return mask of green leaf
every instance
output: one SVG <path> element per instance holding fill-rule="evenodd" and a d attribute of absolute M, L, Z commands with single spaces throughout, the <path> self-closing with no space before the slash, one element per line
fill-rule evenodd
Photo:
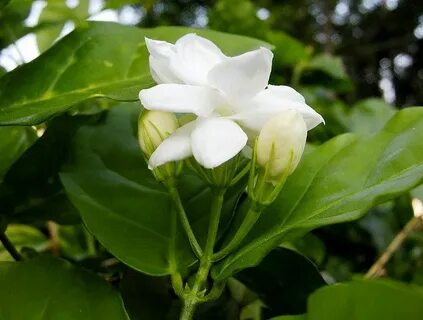
<path fill-rule="evenodd" d="M 6 215 L 9 221 L 21 223 L 27 223 L 39 221 L 53 220 L 62 223 L 72 223 L 79 222 L 79 217 L 75 209 L 68 200 L 61 185 L 58 174 L 61 167 L 68 158 L 71 141 L 77 128 L 82 124 L 89 121 L 93 121 L 99 116 L 80 116 L 72 117 L 64 115 L 54 119 L 49 123 L 46 131 L 29 149 L 25 151 L 19 159 L 15 161 L 6 174 L 3 182 L 0 186 L 0 206 L 3 210 L 0 214 Z M 4 129 L 10 129 L 4 126 L 0 131 Z"/>
<path fill-rule="evenodd" d="M 323 53 L 325 54 L 319 54 L 313 57 L 307 64 L 306 68 L 310 70 L 319 70 L 336 79 L 348 79 L 348 75 L 347 75 L 341 58 L 333 56 L 329 54 Z"/>
<path fill-rule="evenodd" d="M 381 99 L 375 98 L 369 98 L 359 102 L 353 106 L 349 114 L 346 115 L 341 119 L 347 130 L 357 133 L 367 135 L 374 133 L 382 129 L 389 120 L 396 112 L 396 108 L 388 104 Z"/>
<path fill-rule="evenodd" d="M 9 168 L 20 156 L 36 139 L 36 135 L 35 131 L 31 128 L 19 127 L 0 127 L 0 184 L 5 174 Z"/>
<path fill-rule="evenodd" d="M 312 292 L 326 284 L 316 267 L 310 260 L 300 254 L 288 249 L 282 248 L 277 248 L 264 258 L 258 266 L 244 270 L 238 273 L 236 277 L 248 287 L 258 294 L 261 299 L 267 307 L 264 313 L 265 317 L 268 317 L 283 314 L 297 314 L 306 312 L 306 308 L 307 298 Z"/>
<path fill-rule="evenodd" d="M 38 319 L 85 320 L 101 319 L 120 320 L 129 320 L 118 292 L 97 276 L 86 271 L 73 267 L 70 263 L 51 257 L 39 257 L 31 260 L 20 262 L 0 262 L 0 318 L 10 320 Z"/>
<path fill-rule="evenodd" d="M 213 273 L 217 279 L 226 278 L 239 270 L 255 265 L 272 249 L 277 247 L 280 243 L 319 226 L 357 219 L 367 212 L 370 207 L 388 200 L 408 190 L 421 183 L 423 176 L 423 107 L 405 109 L 397 113 L 380 132 L 372 136 L 359 137 L 349 134 L 337 137 L 305 154 L 299 167 L 289 178 L 277 200 L 265 211 L 238 251 L 229 256 L 219 264 Z"/>
<path fill-rule="evenodd" d="M 73 160 L 60 176 L 70 198 L 81 214 L 82 218 L 88 229 L 107 249 L 119 259 L 135 269 L 151 275 L 166 275 L 178 270 L 183 271 L 197 260 L 192 253 L 184 233 L 176 222 L 176 215 L 168 194 L 162 185 L 155 180 L 144 160 L 137 141 L 137 125 L 138 115 L 141 109 L 138 103 L 125 103 L 112 109 L 101 124 L 83 127 L 76 133 Z M 208 218 L 208 205 L 211 194 L 198 177 L 187 173 L 181 179 L 181 191 L 190 220 L 201 244 L 205 241 Z M 229 193 L 229 199 L 221 225 L 225 225 L 241 189 L 235 187 Z"/>
<path fill-rule="evenodd" d="M 281 31 L 269 31 L 266 35 L 266 39 L 275 46 L 274 59 L 275 63 L 281 66 L 291 66 L 297 64 L 301 61 L 306 60 L 309 58 L 310 53 L 306 46 L 302 43 L 294 38 L 285 33 Z"/>
<path fill-rule="evenodd" d="M 170 41 L 174 41 L 186 33 L 193 32 L 212 40 L 227 54 L 237 54 L 266 44 L 260 41 L 245 37 L 232 35 L 206 30 L 178 27 L 161 27 L 153 29 L 142 29 L 110 23 L 95 22 L 80 28 L 64 38 L 35 60 L 7 74 L 0 79 L 0 125 L 9 125 L 14 124 L 27 125 L 38 124 L 70 108 L 77 103 L 89 99 L 103 97 L 125 101 L 137 101 L 139 90 L 154 84 L 150 76 L 148 61 L 148 55 L 144 41 L 145 36 L 152 38 Z"/>
<path fill-rule="evenodd" d="M 172 289 L 167 277 L 152 277 L 128 269 L 124 274 L 119 286 L 125 306 L 132 320 L 154 319 L 174 319 L 179 311 L 180 306 L 175 304 L 177 298 L 171 295 Z M 173 317 L 169 316 L 173 313 Z"/>
<path fill-rule="evenodd" d="M 386 280 L 356 280 L 349 283 L 334 285 L 323 288 L 311 295 L 308 302 L 308 308 L 307 319 L 314 320 L 372 320 L 376 319 L 393 320 L 401 319 L 414 320 L 420 319 L 423 312 L 423 291 L 421 287 L 409 285 L 398 282 Z"/>
<path fill-rule="evenodd" d="M 20 251 L 24 247 L 29 247 L 35 250 L 40 251 L 45 250 L 49 245 L 48 241 L 46 237 L 42 232 L 35 228 L 27 225 L 22 225 L 12 224 L 7 227 L 6 234 L 15 247 Z M 13 261 L 13 260 L 9 253 L 0 245 L 0 261 Z"/>
<path fill-rule="evenodd" d="M 421 185 L 411 191 L 411 196 L 419 199 L 422 201 L 423 201 L 423 185 Z"/>

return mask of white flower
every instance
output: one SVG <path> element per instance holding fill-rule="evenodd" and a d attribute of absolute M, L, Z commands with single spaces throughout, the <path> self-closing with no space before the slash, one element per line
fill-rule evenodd
<path fill-rule="evenodd" d="M 205 168 L 214 168 L 235 156 L 246 146 L 248 139 L 247 133 L 252 139 L 258 134 L 265 123 L 273 116 L 287 110 L 294 109 L 302 115 L 308 130 L 323 122 L 323 118 L 305 103 L 303 96 L 290 87 L 268 85 L 271 69 L 273 55 L 271 51 L 264 47 L 233 57 L 225 56 L 218 47 L 210 41 L 194 34 L 187 34 L 178 40 L 174 45 L 166 42 L 146 39 L 147 47 L 150 53 L 150 67 L 152 76 L 158 84 L 150 89 L 141 90 L 139 95 L 141 102 L 146 109 L 180 113 L 193 113 L 197 118 L 178 129 L 157 148 L 149 160 L 150 166 L 154 168 L 170 161 L 176 161 L 192 156 Z"/>

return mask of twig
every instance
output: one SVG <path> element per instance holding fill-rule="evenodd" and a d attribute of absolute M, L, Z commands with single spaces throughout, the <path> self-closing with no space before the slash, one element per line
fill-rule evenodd
<path fill-rule="evenodd" d="M 47 224 L 47 228 L 49 235 L 49 247 L 53 255 L 58 256 L 60 255 L 60 243 L 58 231 L 58 225 L 52 221 L 48 221 Z"/>
<path fill-rule="evenodd" d="M 420 226 L 423 221 L 423 205 L 421 201 L 416 198 L 412 199 L 412 204 L 414 215 L 399 233 L 395 237 L 384 252 L 372 266 L 366 274 L 364 278 L 371 278 L 378 277 L 382 275 L 386 265 L 392 256 L 400 247 L 404 241 L 412 231 L 416 229 Z"/>
<path fill-rule="evenodd" d="M 3 245 L 5 248 L 14 259 L 16 261 L 21 261 L 22 259 L 22 257 L 15 247 L 13 245 L 5 233 L 0 233 L 0 241 Z"/>

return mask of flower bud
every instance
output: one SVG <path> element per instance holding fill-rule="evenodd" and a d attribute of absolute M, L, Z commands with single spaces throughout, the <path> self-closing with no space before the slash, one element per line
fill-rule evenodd
<path fill-rule="evenodd" d="M 301 158 L 305 146 L 307 134 L 307 128 L 301 114 L 293 110 L 287 110 L 271 119 L 263 126 L 257 140 L 256 150 L 257 160 L 257 164 L 262 167 L 266 168 L 268 180 L 278 181 L 279 177 L 290 175 L 296 168 Z"/>
<path fill-rule="evenodd" d="M 138 136 L 140 147 L 148 159 L 151 155 L 162 142 L 165 139 L 175 131 L 179 126 L 178 121 L 176 117 L 173 113 L 164 112 L 160 111 L 150 111 L 146 110 L 141 113 L 138 123 Z"/>

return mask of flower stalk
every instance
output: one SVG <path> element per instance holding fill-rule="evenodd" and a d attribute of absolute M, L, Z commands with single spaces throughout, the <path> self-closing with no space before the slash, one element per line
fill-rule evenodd
<path fill-rule="evenodd" d="M 211 206 L 210 216 L 208 232 L 206 243 L 203 254 L 200 260 L 200 265 L 191 288 L 187 285 L 186 292 L 183 296 L 184 304 L 180 316 L 180 320 L 191 320 L 198 304 L 207 300 L 208 300 L 205 294 L 207 287 L 206 283 L 213 261 L 213 252 L 217 236 L 218 228 L 223 204 L 224 196 L 226 189 L 222 188 L 216 188 L 212 190 L 214 194 Z"/>
<path fill-rule="evenodd" d="M 247 212 L 242 222 L 235 234 L 229 242 L 219 251 L 213 255 L 213 261 L 218 261 L 224 258 L 238 248 L 242 241 L 250 231 L 253 227 L 261 215 L 265 207 L 261 205 L 256 201 L 252 201 L 250 207 Z"/>
<path fill-rule="evenodd" d="M 180 220 L 195 255 L 199 258 L 203 255 L 201 247 L 198 242 L 192 228 L 187 215 L 184 208 L 174 179 L 169 179 L 165 184 L 172 199 L 176 207 L 176 210 Z"/>

